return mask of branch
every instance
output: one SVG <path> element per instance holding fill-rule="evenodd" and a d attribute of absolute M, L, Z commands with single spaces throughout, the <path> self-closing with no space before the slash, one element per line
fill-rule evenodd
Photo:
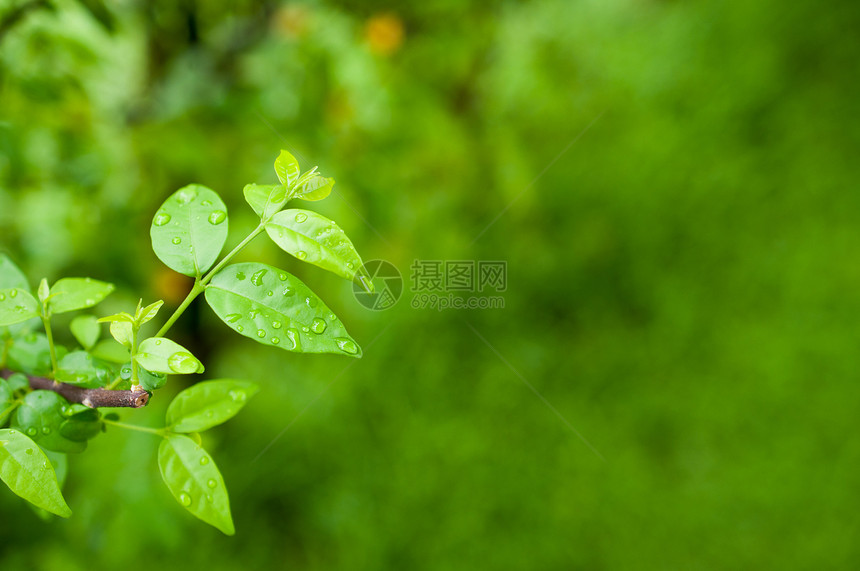
<path fill-rule="evenodd" d="M 66 398 L 69 402 L 82 404 L 91 408 L 110 407 L 121 407 L 140 408 L 147 405 L 150 394 L 143 389 L 131 390 L 88 389 L 64 383 L 60 383 L 43 377 L 27 375 L 30 387 L 36 390 L 47 390 L 55 392 Z M 1 369 L 0 377 L 6 379 L 15 373 L 8 369 Z"/>

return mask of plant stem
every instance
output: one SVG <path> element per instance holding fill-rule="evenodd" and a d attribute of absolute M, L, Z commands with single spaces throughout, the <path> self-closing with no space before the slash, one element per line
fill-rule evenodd
<path fill-rule="evenodd" d="M 102 421 L 107 424 L 130 430 L 132 430 L 154 434 L 161 436 L 164 436 L 164 429 L 155 429 L 147 427 L 140 426 L 127 424 L 103 418 Z"/>
<path fill-rule="evenodd" d="M 56 379 L 56 375 L 58 368 L 58 363 L 50 323 L 50 318 L 46 308 L 43 308 L 43 313 L 41 317 L 43 323 L 47 338 L 52 365 L 52 378 Z"/>
<path fill-rule="evenodd" d="M 262 222 L 248 235 L 213 268 L 202 278 L 196 278 L 193 287 L 184 300 L 162 327 L 155 335 L 157 337 L 163 337 L 197 296 L 204 291 L 206 286 L 213 277 L 219 271 L 240 251 L 252 240 L 264 230 L 264 223 Z"/>

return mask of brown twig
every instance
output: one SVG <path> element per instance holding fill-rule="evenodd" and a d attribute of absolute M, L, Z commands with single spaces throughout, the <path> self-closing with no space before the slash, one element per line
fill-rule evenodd
<path fill-rule="evenodd" d="M 121 407 L 140 408 L 147 405 L 149 398 L 149 393 L 143 389 L 131 390 L 88 389 L 64 383 L 56 382 L 47 378 L 30 375 L 25 375 L 28 379 L 30 387 L 37 390 L 47 390 L 55 392 L 66 398 L 69 402 L 82 404 L 91 408 L 110 407 Z M 0 373 L 0 377 L 8 378 L 16 372 L 4 368 Z"/>

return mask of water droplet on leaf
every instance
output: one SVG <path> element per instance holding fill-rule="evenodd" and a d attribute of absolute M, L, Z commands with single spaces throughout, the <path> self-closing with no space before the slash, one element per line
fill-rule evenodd
<path fill-rule="evenodd" d="M 284 273 L 279 273 L 279 276 L 278 276 L 281 281 L 285 281 L 287 279 L 287 275 Z"/>
<path fill-rule="evenodd" d="M 191 496 L 184 492 L 182 492 L 179 496 L 179 500 L 182 505 L 186 507 L 190 506 L 192 502 Z"/>
<path fill-rule="evenodd" d="M 31 427 L 27 429 L 26 433 L 30 436 L 35 436 L 38 432 L 38 431 L 35 427 Z"/>
<path fill-rule="evenodd" d="M 218 225 L 225 221 L 227 217 L 225 212 L 220 210 L 216 210 L 211 213 L 208 218 L 209 223 L 214 225 Z"/>
<path fill-rule="evenodd" d="M 229 395 L 232 400 L 236 402 L 243 402 L 246 400 L 247 396 L 245 392 L 241 390 L 229 390 Z"/>
<path fill-rule="evenodd" d="M 295 221 L 298 223 L 302 223 L 307 220 L 307 214 L 300 212 L 301 213 L 297 213 L 295 217 Z"/>
<path fill-rule="evenodd" d="M 206 456 L 202 456 L 199 461 L 200 465 L 205 465 L 209 463 L 209 458 Z"/>
<path fill-rule="evenodd" d="M 217 486 L 217 482 L 213 479 L 209 479 L 207 483 L 208 487 L 213 489 Z"/>
<path fill-rule="evenodd" d="M 266 336 L 266 332 L 264 330 L 260 329 L 258 330 L 257 331 L 257 335 L 259 338 L 263 338 Z"/>
<path fill-rule="evenodd" d="M 175 237 L 172 239 L 172 243 L 176 245 L 180 244 L 181 242 L 181 238 L 179 237 Z"/>
<path fill-rule="evenodd" d="M 290 328 L 286 330 L 287 336 L 292 344 L 291 350 L 301 350 L 300 335 L 297 329 Z"/>
<path fill-rule="evenodd" d="M 168 223 L 171 219 L 171 215 L 165 212 L 160 211 L 156 215 L 153 222 L 154 226 L 163 226 Z"/>
<path fill-rule="evenodd" d="M 230 323 L 234 323 L 240 319 L 242 314 L 234 313 L 233 314 L 229 314 L 225 316 L 225 320 Z"/>
<path fill-rule="evenodd" d="M 358 351 L 358 347 L 353 341 L 348 339 L 338 338 L 336 341 L 339 348 L 343 351 L 350 354 L 356 354 Z"/>
<path fill-rule="evenodd" d="M 236 273 L 236 278 L 239 280 L 244 280 L 246 276 L 245 275 L 242 271 Z"/>
<path fill-rule="evenodd" d="M 327 325 L 324 319 L 318 317 L 313 319 L 311 326 L 311 329 L 314 333 L 319 334 L 323 333 L 326 329 Z"/>
<path fill-rule="evenodd" d="M 275 329 L 277 329 L 281 328 L 282 325 L 281 322 L 277 321 L 273 321 L 272 323 L 272 327 Z"/>
<path fill-rule="evenodd" d="M 272 338 L 271 339 L 271 343 L 276 345 L 279 344 L 280 340 L 278 337 L 274 337 Z"/>
<path fill-rule="evenodd" d="M 253 274 L 251 278 L 251 282 L 256 286 L 262 285 L 262 280 L 264 276 L 268 270 L 262 269 Z"/>
<path fill-rule="evenodd" d="M 200 366 L 199 361 L 189 353 L 185 352 L 176 352 L 168 358 L 168 367 L 173 371 L 180 374 L 187 374 L 197 372 Z"/>

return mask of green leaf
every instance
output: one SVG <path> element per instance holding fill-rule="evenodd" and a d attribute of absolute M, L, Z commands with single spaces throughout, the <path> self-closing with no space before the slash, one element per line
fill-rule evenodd
<path fill-rule="evenodd" d="M 145 340 L 141 343 L 134 358 L 139 365 L 150 371 L 158 373 L 179 374 L 204 373 L 204 366 L 187 349 L 167 338 L 154 337 Z"/>
<path fill-rule="evenodd" d="M 298 259 L 325 269 L 352 281 L 356 273 L 362 266 L 362 261 L 350 240 L 334 222 L 323 216 L 312 211 L 297 209 L 288 209 L 276 214 L 265 227 L 269 236 L 278 246 Z"/>
<path fill-rule="evenodd" d="M 123 322 L 134 323 L 134 317 L 129 314 L 125 312 L 120 313 L 100 318 L 97 321 L 101 323 L 106 322 Z"/>
<path fill-rule="evenodd" d="M 0 428 L 4 425 L 13 412 L 10 408 L 13 404 L 13 390 L 9 383 L 4 379 L 0 378 Z"/>
<path fill-rule="evenodd" d="M 14 393 L 23 389 L 29 389 L 29 380 L 25 374 L 21 373 L 14 373 L 6 379 L 6 381 L 13 394 Z"/>
<path fill-rule="evenodd" d="M 18 371 L 33 375 L 43 375 L 49 373 L 52 368 L 49 346 L 46 335 L 39 333 L 32 333 L 25 336 L 14 339 L 7 353 L 7 363 L 9 368 Z M 58 359 L 64 355 L 64 349 L 57 345 Z"/>
<path fill-rule="evenodd" d="M 65 355 L 58 363 L 57 380 L 66 383 L 87 388 L 98 388 L 106 386 L 111 380 L 112 372 L 106 364 L 102 363 L 85 351 L 74 351 Z"/>
<path fill-rule="evenodd" d="M 73 319 L 70 324 L 70 331 L 83 348 L 88 350 L 97 342 L 101 332 L 101 328 L 98 320 L 95 316 L 89 315 L 81 315 Z"/>
<path fill-rule="evenodd" d="M 27 278 L 23 273 L 11 260 L 6 254 L 0 254 L 0 289 L 9 289 L 13 288 L 20 289 L 29 290 L 30 288 Z"/>
<path fill-rule="evenodd" d="M 159 446 L 158 461 L 163 480 L 177 501 L 194 516 L 215 527 L 227 535 L 233 535 L 235 531 L 230 510 L 228 493 L 220 472 L 209 454 L 189 437 L 178 434 L 173 434 L 166 437 Z"/>
<path fill-rule="evenodd" d="M 182 433 L 200 432 L 222 423 L 234 416 L 259 389 L 258 385 L 250 382 L 237 380 L 214 380 L 198 383 L 179 393 L 169 405 L 166 415 L 166 422 L 171 430 Z"/>
<path fill-rule="evenodd" d="M 280 210 L 287 203 L 291 196 L 286 187 L 282 185 L 265 185 L 249 184 L 244 187 L 243 192 L 246 200 L 255 212 L 259 216 L 263 219 L 267 219 Z"/>
<path fill-rule="evenodd" d="M 205 291 L 205 298 L 212 309 L 232 329 L 261 343 L 296 352 L 344 354 L 357 357 L 361 357 L 361 349 L 349 335 L 340 321 L 310 289 L 297 278 L 282 270 L 261 263 L 242 263 L 229 266 L 216 274 Z"/>
<path fill-rule="evenodd" d="M 96 344 L 90 351 L 93 356 L 105 361 L 116 363 L 121 363 L 128 362 L 130 358 L 128 349 L 123 346 L 112 339 L 104 339 Z"/>
<path fill-rule="evenodd" d="M 59 431 L 62 436 L 67 439 L 75 442 L 85 442 L 95 437 L 102 431 L 103 425 L 99 411 L 80 404 L 73 404 L 68 406 L 63 414 L 67 419 L 60 426 Z"/>
<path fill-rule="evenodd" d="M 35 390 L 25 396 L 22 404 L 17 410 L 12 426 L 31 438 L 42 447 L 56 452 L 73 453 L 82 452 L 86 447 L 86 441 L 77 441 L 69 439 L 62 434 L 60 429 L 66 421 L 65 415 L 69 408 L 69 402 L 53 391 Z"/>
<path fill-rule="evenodd" d="M 162 306 L 163 306 L 164 302 L 162 299 L 145 307 L 138 312 L 136 319 L 139 325 L 142 325 L 150 321 L 155 317 Z"/>
<path fill-rule="evenodd" d="M 158 258 L 170 268 L 180 273 L 194 277 L 209 269 L 218 257 L 226 240 L 228 232 L 228 221 L 226 207 L 220 197 L 212 190 L 201 185 L 191 184 L 177 191 L 164 202 L 154 217 L 150 231 L 153 249 Z"/>
<path fill-rule="evenodd" d="M 88 278 L 64 278 L 57 281 L 51 289 L 51 297 L 48 303 L 49 310 L 54 314 L 67 312 L 91 307 L 99 303 L 115 289 L 113 284 L 108 283 Z"/>
<path fill-rule="evenodd" d="M 9 288 L 0 290 L 0 326 L 5 326 L 23 322 L 39 315 L 40 304 L 30 293 L 23 289 L 13 288 Z"/>
<path fill-rule="evenodd" d="M 37 506 L 64 518 L 71 516 L 71 512 L 62 495 L 53 466 L 45 454 L 32 440 L 17 430 L 4 429 L 0 431 L 0 477 L 14 493 Z"/>
<path fill-rule="evenodd" d="M 332 191 L 335 181 L 333 178 L 329 178 L 317 175 L 302 183 L 295 193 L 295 197 L 307 201 L 318 201 L 327 197 Z"/>
<path fill-rule="evenodd" d="M 110 333 L 115 340 L 126 348 L 130 348 L 132 344 L 133 330 L 133 324 L 125 321 L 114 321 L 110 323 Z"/>
<path fill-rule="evenodd" d="M 292 154 L 282 149 L 280 154 L 275 161 L 274 165 L 275 171 L 281 183 L 288 188 L 299 179 L 300 170 L 298 162 Z"/>

